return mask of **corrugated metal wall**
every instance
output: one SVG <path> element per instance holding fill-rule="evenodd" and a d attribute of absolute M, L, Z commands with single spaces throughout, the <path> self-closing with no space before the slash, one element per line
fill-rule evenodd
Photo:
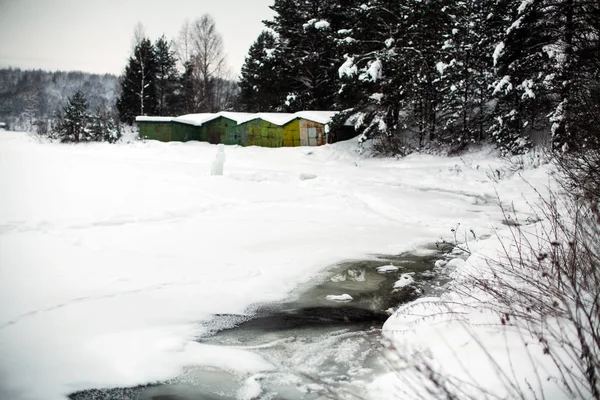
<path fill-rule="evenodd" d="M 284 126 L 284 147 L 295 147 L 300 146 L 300 124 L 299 119 L 295 119 L 289 123 Z"/>
<path fill-rule="evenodd" d="M 303 119 L 299 119 L 300 131 L 300 146 L 319 146 L 323 145 L 327 143 L 327 136 L 325 132 L 325 126 L 319 123 Z"/>
<path fill-rule="evenodd" d="M 240 144 L 240 135 L 239 135 L 236 122 L 230 119 L 222 117 L 216 119 L 205 123 L 202 127 L 205 133 L 206 141 L 212 144 L 218 144 L 220 143 L 229 145 Z"/>
<path fill-rule="evenodd" d="M 183 141 L 183 142 L 191 140 L 201 140 L 200 135 L 200 128 L 192 125 L 181 123 L 176 122 L 172 122 L 172 132 L 171 136 L 173 141 Z"/>
<path fill-rule="evenodd" d="M 140 138 L 157 140 L 165 142 L 170 141 L 187 141 L 191 140 L 204 141 L 214 144 L 222 143 L 229 145 L 239 144 L 245 146 L 255 145 L 265 147 L 276 147 L 319 146 L 328 143 L 328 136 L 325 132 L 325 126 L 319 123 L 300 118 L 294 120 L 283 126 L 279 126 L 261 119 L 255 119 L 239 125 L 233 120 L 223 117 L 205 123 L 201 127 L 179 122 L 139 121 Z"/>
<path fill-rule="evenodd" d="M 144 121 L 142 122 L 138 122 L 139 128 L 139 135 L 140 139 L 144 139 L 155 140 L 166 142 L 171 141 L 172 126 L 171 122 L 153 122 Z"/>
<path fill-rule="evenodd" d="M 283 147 L 284 139 L 284 128 L 282 127 L 260 119 L 255 119 L 239 125 L 237 129 L 240 137 L 240 143 L 245 146 L 249 146 L 253 145 L 265 147 Z"/>

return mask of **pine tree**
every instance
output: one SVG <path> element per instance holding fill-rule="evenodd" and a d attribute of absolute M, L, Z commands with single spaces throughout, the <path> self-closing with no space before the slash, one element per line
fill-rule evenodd
<path fill-rule="evenodd" d="M 287 96 L 284 106 L 291 111 L 297 111 L 301 109 L 330 109 L 334 103 L 339 86 L 337 78 L 337 70 L 343 59 L 335 33 L 346 26 L 347 22 L 343 17 L 350 6 L 359 2 L 352 0 L 301 0 L 276 0 L 272 8 L 276 14 L 272 21 L 265 21 L 266 26 L 274 31 L 278 37 L 278 45 L 274 55 L 281 62 L 279 69 L 283 77 L 282 81 L 287 83 Z"/>
<path fill-rule="evenodd" d="M 88 124 L 90 117 L 88 111 L 88 103 L 82 91 L 78 90 L 73 96 L 69 98 L 67 104 L 64 108 L 58 125 L 55 132 L 62 142 L 72 142 L 89 141 L 90 136 L 90 132 L 88 128 Z"/>
<path fill-rule="evenodd" d="M 277 42 L 275 36 L 268 31 L 263 31 L 259 36 L 251 47 L 241 71 L 240 83 L 240 102 L 243 109 L 249 112 L 258 112 L 275 111 L 283 102 L 287 93 L 285 86 L 285 81 L 281 79 L 279 71 L 280 67 L 280 59 L 279 61 L 276 54 L 277 48 Z"/>
<path fill-rule="evenodd" d="M 440 106 L 438 110 L 438 121 L 442 141 L 451 143 L 454 149 L 461 149 L 474 142 L 481 142 L 486 137 L 491 117 L 491 111 L 488 106 L 491 100 L 492 94 L 489 87 L 493 81 L 493 53 L 497 39 L 497 21 L 495 12 L 500 11 L 490 1 L 466 0 L 459 2 L 450 2 L 443 10 L 448 16 L 447 30 L 442 37 L 443 42 L 436 67 L 439 73 L 439 82 Z"/>
<path fill-rule="evenodd" d="M 419 147 L 423 146 L 426 139 L 432 141 L 436 137 L 440 104 L 438 72 L 436 68 L 443 42 L 441 33 L 447 31 L 448 21 L 441 1 L 422 2 L 378 0 L 354 8 L 354 20 L 359 22 L 350 37 L 352 45 L 339 72 L 343 84 L 340 96 L 343 105 L 358 99 L 352 109 L 356 126 L 363 131 L 363 140 L 373 137 L 380 137 L 386 142 L 385 146 L 394 147 L 393 151 L 407 152 L 407 141 L 415 136 Z"/>
<path fill-rule="evenodd" d="M 99 141 L 111 143 L 115 143 L 121 136 L 118 124 L 114 115 L 110 111 L 105 108 L 99 108 L 96 113 L 90 116 L 89 123 L 89 133 L 90 141 Z"/>
<path fill-rule="evenodd" d="M 194 66 L 192 62 L 187 62 L 184 66 L 185 70 L 180 79 L 181 95 L 179 98 L 178 107 L 178 114 L 186 114 L 198 112 L 199 108 L 196 102 L 196 95 L 197 91 L 196 84 L 196 80 L 194 76 Z"/>
<path fill-rule="evenodd" d="M 495 92 L 498 98 L 497 121 L 494 132 L 499 142 L 511 151 L 533 138 L 546 142 L 555 150 L 593 146 L 598 142 L 596 128 L 589 125 L 590 120 L 594 120 L 592 109 L 598 110 L 598 73 L 600 25 L 598 19 L 600 3 L 583 0 L 542 0 L 520 1 L 510 1 L 511 20 L 497 48 L 495 56 L 498 78 L 495 85 Z"/>
<path fill-rule="evenodd" d="M 156 63 L 156 68 L 155 83 L 157 104 L 156 105 L 156 115 L 166 116 L 173 115 L 176 111 L 176 98 L 181 94 L 179 89 L 178 72 L 176 67 L 177 61 L 174 50 L 172 50 L 171 45 L 163 35 L 154 44 Z"/>
<path fill-rule="evenodd" d="M 145 37 L 135 48 L 133 54 L 130 58 L 121 82 L 121 94 L 117 102 L 117 107 L 121 121 L 130 124 L 134 122 L 136 116 L 141 115 L 155 115 L 157 110 L 156 81 L 157 68 L 155 50 L 151 42 Z"/>

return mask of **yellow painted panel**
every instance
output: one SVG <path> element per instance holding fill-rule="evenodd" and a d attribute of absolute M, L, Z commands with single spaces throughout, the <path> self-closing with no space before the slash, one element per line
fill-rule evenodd
<path fill-rule="evenodd" d="M 300 119 L 296 119 L 292 121 L 284 126 L 284 147 L 293 147 L 300 146 Z"/>

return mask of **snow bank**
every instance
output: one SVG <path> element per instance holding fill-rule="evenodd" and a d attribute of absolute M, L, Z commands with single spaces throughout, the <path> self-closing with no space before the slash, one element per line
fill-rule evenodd
<path fill-rule="evenodd" d="M 512 239 L 510 232 L 506 226 L 496 225 L 495 234 L 486 238 L 475 239 L 469 234 L 470 241 L 462 247 L 471 252 L 466 261 L 461 258 L 436 261 L 436 267 L 451 268 L 454 280 L 445 294 L 438 298 L 423 298 L 401 307 L 384 323 L 383 334 L 389 344 L 388 359 L 393 366 L 393 372 L 380 376 L 371 384 L 369 391 L 372 399 L 401 397 L 405 398 L 436 399 L 441 392 L 412 368 L 416 365 L 429 366 L 444 381 L 448 380 L 459 387 L 458 391 L 467 398 L 482 398 L 483 393 L 492 393 L 495 398 L 516 398 L 519 389 L 533 398 L 569 399 L 572 394 L 565 393 L 554 377 L 559 376 L 551 356 L 544 355 L 544 349 L 538 339 L 516 325 L 502 322 L 499 314 L 492 311 L 496 302 L 492 295 L 475 287 L 470 281 L 473 277 L 482 278 L 496 276 L 498 265 L 492 261 L 499 259 Z M 539 198 L 533 187 L 545 192 L 543 188 L 547 183 L 549 168 L 542 167 L 500 182 L 496 187 L 503 204 L 513 204 L 524 222 L 532 211 L 527 202 Z M 538 223 L 522 228 L 534 238 L 539 237 Z M 404 287 L 411 280 L 404 274 L 395 286 Z"/>

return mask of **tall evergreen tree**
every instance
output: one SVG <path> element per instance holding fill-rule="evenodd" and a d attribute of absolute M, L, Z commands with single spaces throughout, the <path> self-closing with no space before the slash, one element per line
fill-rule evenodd
<path fill-rule="evenodd" d="M 176 69 L 177 61 L 174 50 L 163 34 L 154 44 L 156 63 L 156 73 L 155 78 L 156 98 L 157 102 L 156 107 L 156 115 L 166 116 L 173 115 L 176 111 L 176 107 L 177 97 L 181 95 L 179 85 L 179 80 L 177 68 Z"/>
<path fill-rule="evenodd" d="M 121 82 L 121 94 L 117 102 L 117 107 L 121 121 L 127 123 L 132 124 L 138 115 L 155 115 L 157 108 L 156 83 L 157 65 L 156 60 L 155 49 L 149 39 L 145 38 L 134 48 L 133 54 L 130 58 Z"/>
<path fill-rule="evenodd" d="M 272 8 L 276 14 L 272 21 L 265 21 L 266 26 L 272 29 L 278 36 L 279 44 L 274 56 L 281 61 L 280 70 L 287 84 L 287 97 L 285 105 L 289 111 L 296 111 L 302 109 L 330 109 L 334 103 L 339 86 L 336 76 L 338 67 L 343 58 L 336 36 L 338 30 L 347 27 L 348 22 L 343 17 L 350 6 L 359 2 L 352 0 L 276 0 Z"/>
<path fill-rule="evenodd" d="M 196 80 L 194 76 L 194 66 L 191 61 L 184 64 L 185 69 L 180 78 L 181 95 L 180 95 L 177 109 L 179 114 L 187 114 L 197 112 L 196 95 L 197 91 L 196 86 Z"/>
<path fill-rule="evenodd" d="M 268 31 L 263 31 L 250 48 L 249 52 L 241 71 L 240 82 L 240 102 L 243 109 L 249 112 L 258 112 L 275 111 L 283 102 L 287 93 L 286 88 L 285 81 L 281 79 L 279 70 L 281 64 L 277 57 L 277 41 L 274 35 Z"/>
<path fill-rule="evenodd" d="M 90 118 L 88 107 L 88 103 L 82 91 L 78 90 L 73 96 L 69 98 L 67 104 L 64 108 L 59 120 L 55 133 L 64 142 L 71 142 L 90 141 L 90 132 L 88 125 Z"/>
<path fill-rule="evenodd" d="M 520 1 L 510 1 L 511 20 L 497 48 L 495 56 L 498 77 L 495 87 L 499 102 L 497 121 L 494 132 L 499 141 L 511 151 L 530 137 L 548 142 L 554 150 L 594 145 L 598 143 L 596 128 L 589 125 L 591 109 L 598 111 L 598 95 L 594 93 L 598 86 L 598 71 L 600 27 L 598 19 L 600 3 L 583 0 L 542 0 Z"/>
<path fill-rule="evenodd" d="M 419 146 L 423 145 L 425 139 L 434 140 L 438 126 L 437 119 L 440 107 L 439 76 L 436 65 L 439 60 L 442 46 L 442 32 L 448 31 L 448 20 L 441 1 L 412 2 L 408 1 L 374 0 L 367 6 L 359 6 L 354 9 L 359 26 L 350 37 L 353 45 L 339 71 L 344 85 L 341 91 L 341 98 L 360 99 L 352 108 L 357 125 L 364 133 L 363 140 L 374 136 L 384 137 L 390 143 L 395 142 L 398 151 L 406 151 L 404 144 L 405 137 L 411 139 L 416 136 Z"/>
<path fill-rule="evenodd" d="M 499 2 L 493 3 L 489 1 L 473 0 L 465 0 L 458 2 L 451 2 L 444 6 L 443 10 L 448 16 L 447 31 L 442 33 L 443 44 L 440 49 L 438 61 L 436 65 L 439 75 L 439 84 L 440 106 L 438 112 L 438 123 L 440 127 L 440 134 L 443 141 L 452 143 L 457 148 L 463 148 L 470 143 L 482 141 L 486 137 L 491 117 L 491 110 L 488 105 L 493 97 L 489 88 L 494 79 L 493 70 L 493 52 L 498 39 L 498 21 Z"/>

